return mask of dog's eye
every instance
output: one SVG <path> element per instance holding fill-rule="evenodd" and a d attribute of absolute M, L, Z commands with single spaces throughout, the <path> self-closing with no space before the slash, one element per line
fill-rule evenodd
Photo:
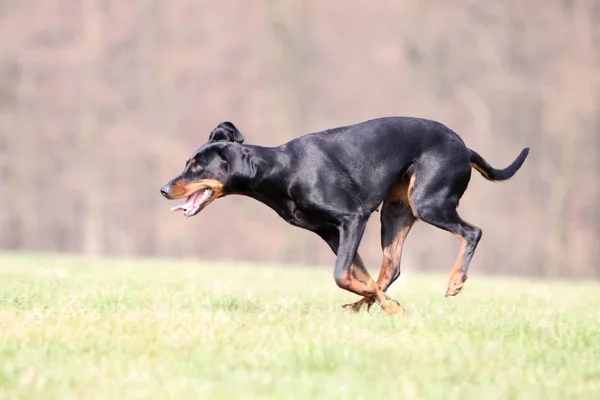
<path fill-rule="evenodd" d="M 199 171 L 203 168 L 199 165 L 197 164 L 193 166 L 193 171 L 196 172 L 201 172 Z"/>

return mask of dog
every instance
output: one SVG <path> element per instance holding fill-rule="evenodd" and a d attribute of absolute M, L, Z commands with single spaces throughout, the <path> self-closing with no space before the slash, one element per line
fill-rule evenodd
<path fill-rule="evenodd" d="M 389 314 L 405 312 L 400 304 L 386 295 L 388 289 L 400 275 L 400 261 L 404 241 L 416 220 L 420 220 L 451 233 L 461 241 L 461 249 L 448 280 L 446 296 L 456 296 L 461 290 L 466 280 L 470 262 L 482 235 L 482 229 L 462 220 L 457 211 L 460 199 L 467 188 L 473 168 L 489 181 L 502 181 L 510 178 L 521 168 L 530 150 L 525 147 L 511 165 L 504 169 L 494 169 L 476 152 L 468 148 L 458 134 L 438 121 L 411 117 L 384 117 L 304 135 L 276 147 L 266 147 L 244 144 L 244 135 L 230 122 L 221 122 L 210 134 L 208 140 L 187 161 L 183 171 L 159 190 L 166 199 L 187 198 L 183 204 L 173 207 L 172 211 L 182 211 L 186 217 L 194 216 L 218 198 L 233 194 L 251 197 L 265 204 L 290 224 L 314 232 L 322 238 L 336 255 L 334 278 L 339 287 L 363 297 L 358 302 L 341 306 L 350 311 L 358 311 L 365 305 L 368 310 L 375 301 Z M 370 275 L 357 251 L 370 215 L 380 208 L 382 265 L 376 282 Z"/>

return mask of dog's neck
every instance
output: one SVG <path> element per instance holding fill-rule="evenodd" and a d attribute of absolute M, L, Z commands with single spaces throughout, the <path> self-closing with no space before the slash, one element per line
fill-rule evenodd
<path fill-rule="evenodd" d="M 230 177 L 230 182 L 228 186 L 228 190 L 230 194 L 244 195 L 255 199 L 273 208 L 273 200 L 287 198 L 287 187 L 282 186 L 283 179 L 278 179 L 280 174 L 290 169 L 290 162 L 289 157 L 277 147 L 265 147 L 250 145 L 242 145 L 243 149 L 238 155 L 235 165 L 236 174 Z"/>
<path fill-rule="evenodd" d="M 248 191 L 256 190 L 260 185 L 270 182 L 274 177 L 271 176 L 284 166 L 284 155 L 275 147 L 264 147 L 244 144 L 237 147 L 234 160 L 229 160 L 231 166 L 230 173 L 229 191 L 233 194 L 244 194 Z"/>

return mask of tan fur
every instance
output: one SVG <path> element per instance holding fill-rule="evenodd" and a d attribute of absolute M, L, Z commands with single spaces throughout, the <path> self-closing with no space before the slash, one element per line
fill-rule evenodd
<path fill-rule="evenodd" d="M 470 165 L 487 179 L 489 180 L 490 178 L 487 172 L 483 170 L 480 166 L 472 162 L 471 161 Z"/>
<path fill-rule="evenodd" d="M 215 179 L 204 179 L 199 181 L 190 183 L 184 183 L 180 180 L 176 182 L 172 185 L 171 192 L 171 199 L 177 199 L 186 197 L 199 190 L 207 187 L 211 188 L 214 192 L 213 199 L 212 197 L 211 201 L 224 195 L 225 186 L 219 181 Z"/>

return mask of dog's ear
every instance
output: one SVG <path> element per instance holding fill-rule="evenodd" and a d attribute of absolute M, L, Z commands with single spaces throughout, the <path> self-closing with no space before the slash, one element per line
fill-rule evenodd
<path fill-rule="evenodd" d="M 209 142 L 222 141 L 228 141 L 238 143 L 243 143 L 245 139 L 241 132 L 235 127 L 233 123 L 229 122 L 222 122 L 215 128 L 211 131 L 209 138 Z"/>

